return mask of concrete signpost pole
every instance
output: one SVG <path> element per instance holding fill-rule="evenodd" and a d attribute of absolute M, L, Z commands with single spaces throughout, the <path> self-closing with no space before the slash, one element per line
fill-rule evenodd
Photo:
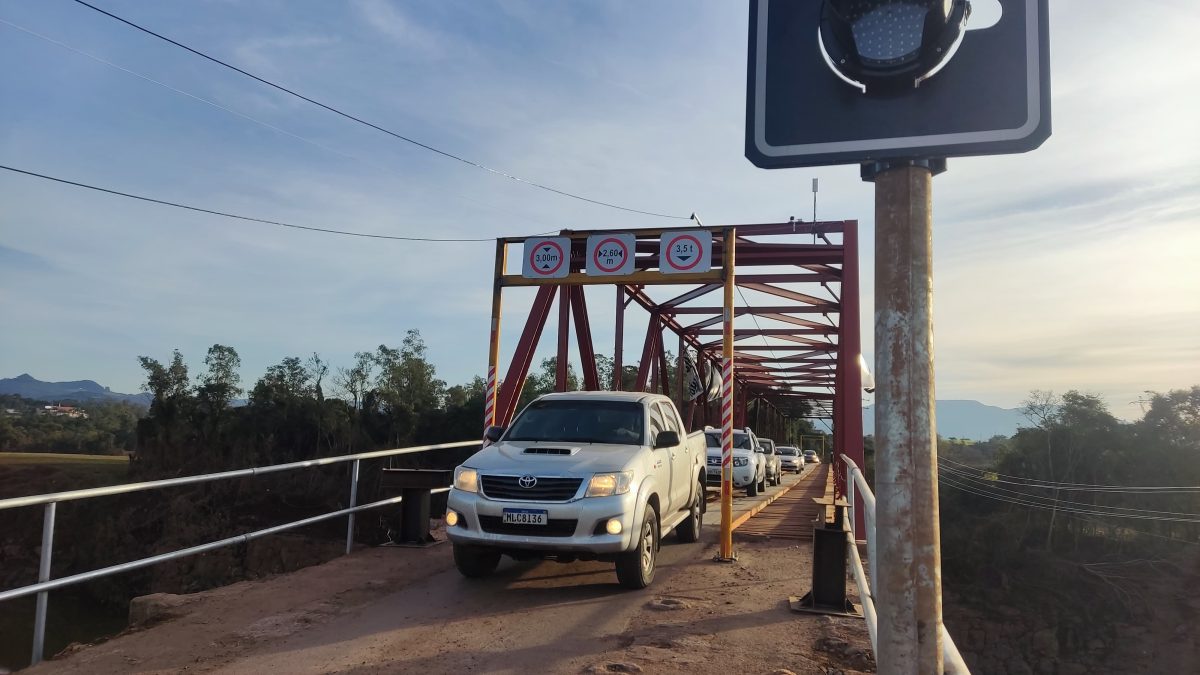
<path fill-rule="evenodd" d="M 733 411 L 734 328 L 735 252 L 735 228 L 725 228 L 723 235 L 723 258 L 722 269 L 724 289 L 723 298 L 723 337 L 721 423 L 721 440 L 722 444 L 721 463 L 721 529 L 719 553 L 717 559 L 721 561 L 731 561 L 735 559 L 732 544 L 732 489 Z"/>
<path fill-rule="evenodd" d="M 878 568 L 872 567 L 877 593 L 878 627 L 877 659 L 880 674 L 939 674 L 943 672 L 940 543 L 936 462 L 932 312 L 931 170 L 921 166 L 901 166 L 885 169 L 876 176 L 875 341 L 877 383 L 875 412 Z"/>

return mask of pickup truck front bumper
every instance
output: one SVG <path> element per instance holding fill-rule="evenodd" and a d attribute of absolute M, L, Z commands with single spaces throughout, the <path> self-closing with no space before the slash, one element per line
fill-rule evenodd
<path fill-rule="evenodd" d="M 638 495 L 632 491 L 623 495 L 607 497 L 577 498 L 564 502 L 544 502 L 492 499 L 480 494 L 451 489 L 447 506 L 459 514 L 458 525 L 445 529 L 452 543 L 506 549 L 517 549 L 550 553 L 565 553 L 607 555 L 630 550 L 637 516 Z M 547 525 L 516 525 L 502 523 L 505 509 L 545 510 L 549 521 Z M 606 522 L 614 517 L 622 523 L 622 533 L 614 535 L 606 533 Z"/>

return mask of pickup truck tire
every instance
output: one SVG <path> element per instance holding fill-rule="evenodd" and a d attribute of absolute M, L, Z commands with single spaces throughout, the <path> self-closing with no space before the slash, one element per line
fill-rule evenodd
<path fill-rule="evenodd" d="M 659 546 L 659 530 L 657 517 L 652 507 L 647 505 L 634 550 L 620 554 L 616 561 L 616 573 L 620 584 L 626 588 L 636 590 L 645 588 L 651 584 L 655 576 L 657 555 Z"/>
<path fill-rule="evenodd" d="M 463 576 L 470 578 L 483 578 L 488 576 L 497 568 L 501 556 L 500 552 L 483 548 L 455 544 L 453 548 L 453 556 L 456 567 Z"/>
<path fill-rule="evenodd" d="M 765 492 L 767 485 L 767 478 L 764 474 L 762 481 L 758 485 L 758 492 Z"/>
<path fill-rule="evenodd" d="M 753 497 L 757 496 L 758 492 L 758 483 L 756 479 L 748 485 L 746 489 L 746 493 L 748 497 Z"/>
<path fill-rule="evenodd" d="M 698 482 L 695 494 L 689 509 L 689 516 L 677 526 L 676 533 L 678 540 L 683 543 L 693 543 L 699 540 L 702 527 L 703 519 L 705 492 L 704 482 Z"/>

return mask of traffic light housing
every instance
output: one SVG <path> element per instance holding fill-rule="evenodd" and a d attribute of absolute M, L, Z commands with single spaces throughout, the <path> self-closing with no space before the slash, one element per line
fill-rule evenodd
<path fill-rule="evenodd" d="M 824 0 L 820 16 L 819 42 L 827 64 L 840 78 L 872 95 L 900 94 L 919 86 L 921 82 L 935 74 L 953 55 L 964 36 L 971 9 L 968 0 Z"/>

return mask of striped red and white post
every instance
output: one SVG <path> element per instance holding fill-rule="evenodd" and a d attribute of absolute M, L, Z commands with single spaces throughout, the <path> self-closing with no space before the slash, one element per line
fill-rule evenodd
<path fill-rule="evenodd" d="M 733 360 L 725 357 L 722 361 L 722 396 L 721 411 L 722 475 L 721 498 L 723 503 L 732 499 L 732 461 L 733 439 Z"/>
<path fill-rule="evenodd" d="M 496 425 L 496 400 L 497 388 L 496 367 L 491 364 L 488 369 L 488 373 L 486 387 L 484 413 L 484 432 L 488 427 Z"/>

